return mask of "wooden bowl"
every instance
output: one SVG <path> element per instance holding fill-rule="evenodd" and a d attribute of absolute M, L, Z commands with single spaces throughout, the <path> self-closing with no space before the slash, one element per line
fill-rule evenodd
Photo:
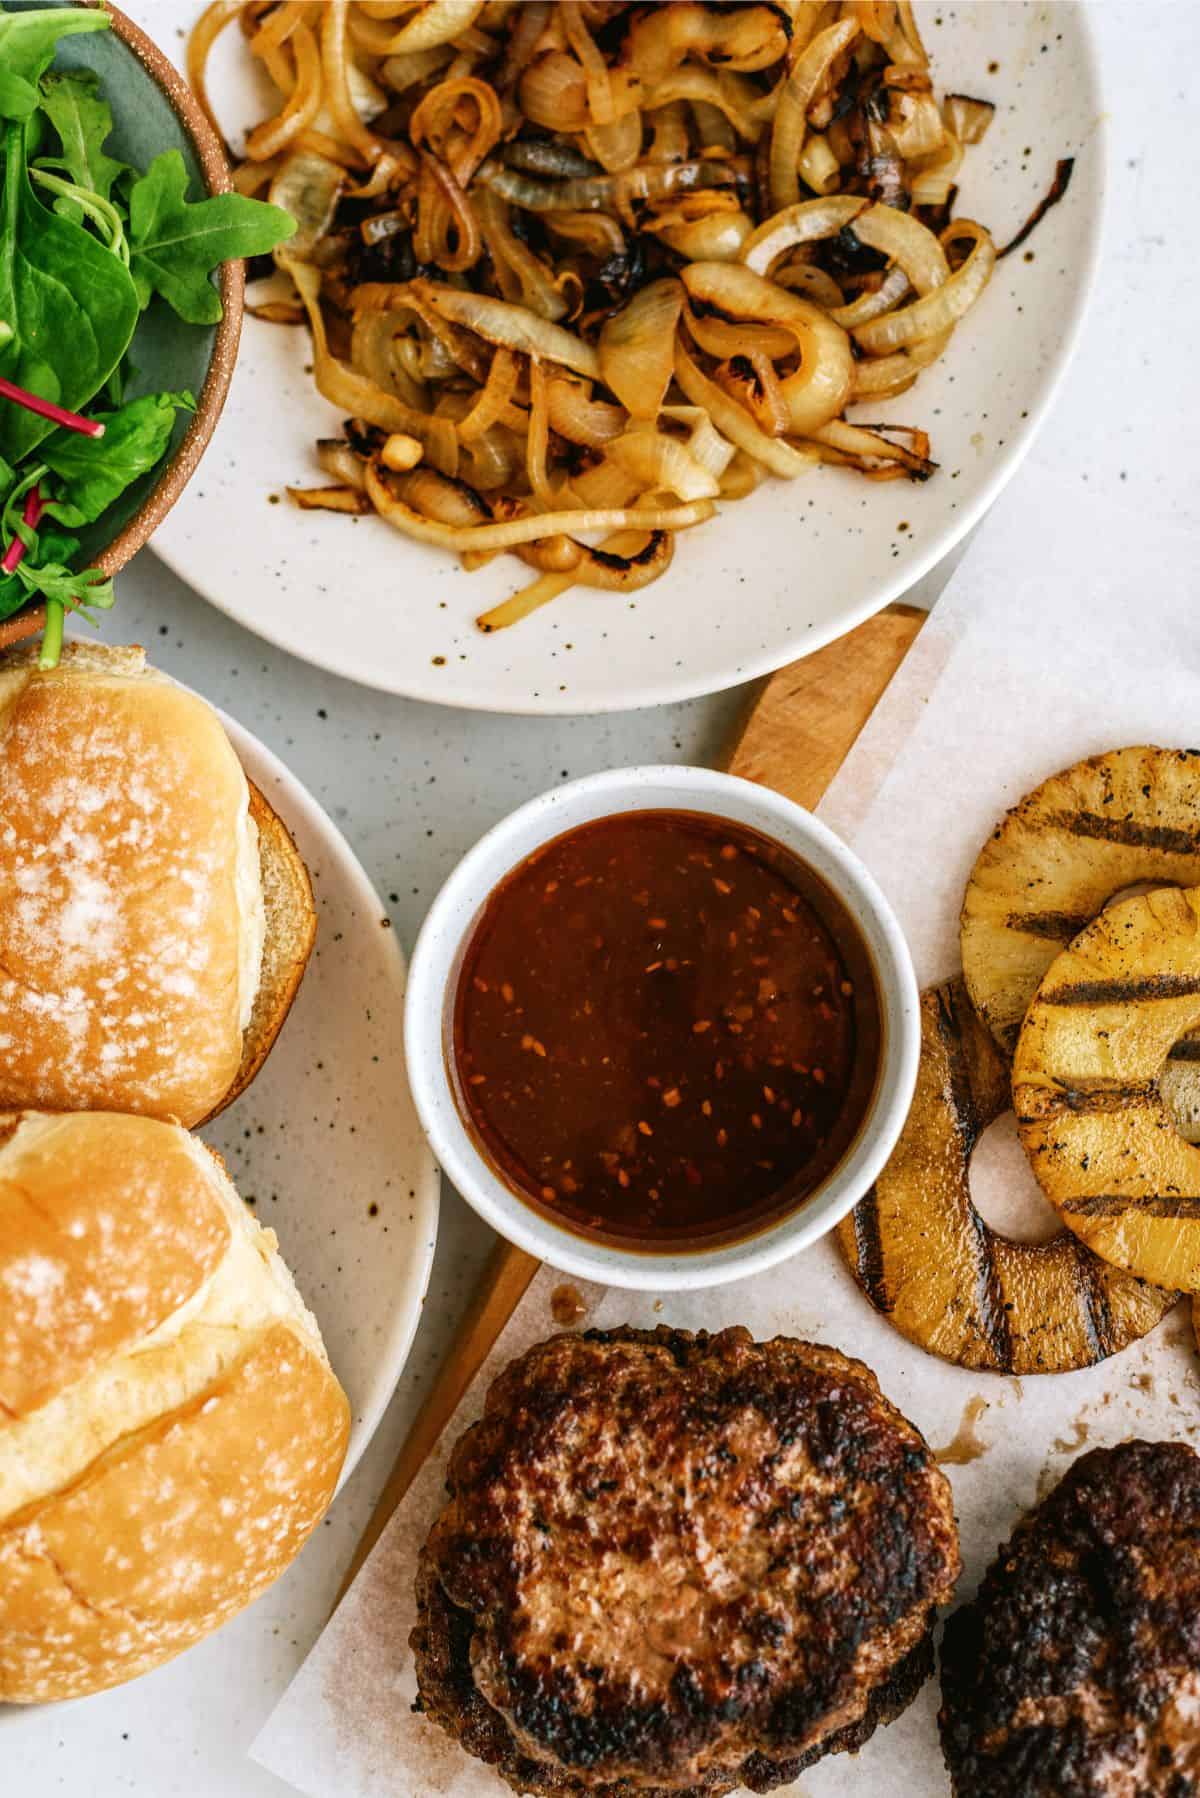
<path fill-rule="evenodd" d="M 190 389 L 198 399 L 195 413 L 179 415 L 165 462 L 132 485 L 110 509 L 81 535 L 80 564 L 96 565 L 109 574 L 116 574 L 148 540 L 190 480 L 213 433 L 226 398 L 236 358 L 243 314 L 245 275 L 242 261 L 229 261 L 217 272 L 224 317 L 213 327 L 187 324 L 157 298 L 141 316 L 130 350 L 139 375 L 129 389 L 129 398 L 151 391 Z M 103 5 L 113 22 L 111 32 L 65 37 L 58 46 L 55 67 L 94 69 L 113 112 L 114 128 L 107 146 L 111 152 L 143 169 L 162 150 L 179 149 L 192 178 L 209 195 L 230 191 L 232 183 L 223 145 L 205 117 L 182 75 L 139 26 L 113 5 Z M 0 623 L 0 647 L 37 633 L 44 625 L 44 607 L 27 608 Z M 85 4 L 101 6 L 103 0 L 84 0 Z"/>

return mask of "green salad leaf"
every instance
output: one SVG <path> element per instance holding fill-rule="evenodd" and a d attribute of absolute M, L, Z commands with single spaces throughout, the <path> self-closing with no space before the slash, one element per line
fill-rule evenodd
<path fill-rule="evenodd" d="M 194 410 L 195 400 L 189 392 L 146 395 L 112 412 L 95 412 L 91 415 L 106 426 L 104 437 L 90 438 L 59 428 L 38 447 L 38 460 L 65 483 L 66 499 L 50 501 L 45 512 L 73 529 L 96 520 L 132 482 L 155 467 L 168 447 L 177 409 Z"/>
<path fill-rule="evenodd" d="M 39 158 L 39 166 L 64 169 L 73 183 L 108 201 L 115 181 L 127 165 L 105 153 L 103 147 L 114 126 L 110 106 L 100 96 L 98 79 L 91 71 L 50 72 L 41 81 L 41 103 L 62 144 L 60 156 Z"/>
<path fill-rule="evenodd" d="M 44 208 L 33 193 L 27 176 L 22 125 L 12 121 L 4 127 L 3 191 L 0 195 L 0 313 L 14 334 L 0 349 L 0 374 L 41 396 L 76 411 L 95 395 L 124 355 L 137 320 L 139 299 L 125 266 L 83 227 Z M 0 407 L 0 454 L 14 463 L 34 449 L 55 427 L 36 415 L 8 403 Z"/>
<path fill-rule="evenodd" d="M 137 375 L 130 349 L 140 313 L 157 296 L 190 324 L 211 325 L 223 316 L 211 272 L 224 260 L 263 253 L 294 233 L 295 221 L 281 209 L 233 193 L 189 200 L 187 168 L 178 149 L 161 153 L 143 174 L 106 152 L 114 118 L 93 72 L 50 69 L 61 37 L 110 28 L 102 7 L 54 6 L 9 13 L 0 1 L 0 378 L 0 562 L 0 619 L 38 597 L 47 604 L 41 666 L 52 667 L 60 656 L 66 611 L 91 614 L 113 604 L 112 579 L 97 567 L 76 568 L 82 546 L 75 531 L 100 519 L 138 479 L 151 473 L 168 452 L 177 412 L 195 404 L 190 393 L 157 393 L 123 401 Z M 60 410 L 49 420 L 36 408 L 48 400 Z M 85 418 L 84 407 L 106 406 Z"/>
<path fill-rule="evenodd" d="M 39 104 L 39 92 L 35 85 L 16 72 L 0 66 L 0 118 L 24 121 L 35 112 Z"/>
<path fill-rule="evenodd" d="M 69 7 L 52 7 L 15 13 L 0 12 L 0 70 L 30 85 L 36 84 L 51 62 L 59 39 L 68 35 L 109 30 L 111 22 L 107 13 L 97 8 Z"/>
<path fill-rule="evenodd" d="M 216 323 L 222 315 L 220 299 L 209 278 L 212 270 L 225 260 L 262 254 L 295 233 L 296 221 L 280 208 L 232 192 L 193 202 L 187 200 L 188 174 L 179 150 L 163 151 L 131 188 L 129 203 L 130 270 L 143 306 L 156 291 L 187 321 L 196 324 Z"/>

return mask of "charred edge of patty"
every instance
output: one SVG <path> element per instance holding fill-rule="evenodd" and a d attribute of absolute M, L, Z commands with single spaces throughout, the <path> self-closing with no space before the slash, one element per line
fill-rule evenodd
<path fill-rule="evenodd" d="M 492 1767 L 516 1792 L 542 1798 L 722 1798 L 742 1787 L 761 1795 L 791 1783 L 816 1762 L 832 1754 L 858 1751 L 878 1727 L 894 1720 L 910 1706 L 933 1669 L 933 1611 L 929 1615 L 925 1632 L 911 1651 L 871 1690 L 863 1717 L 828 1735 L 802 1756 L 780 1761 L 756 1751 L 737 1769 L 711 1770 L 701 1783 L 645 1787 L 623 1779 L 599 1784 L 584 1783 L 572 1774 L 524 1754 L 514 1740 L 503 1717 L 488 1704 L 475 1685 L 471 1668 L 472 1617 L 448 1600 L 431 1559 L 423 1555 L 417 1579 L 418 1622 L 411 1635 L 420 1695 L 415 1708 L 438 1725 L 469 1754 Z"/>
<path fill-rule="evenodd" d="M 950 1493 L 919 1432 L 884 1398 L 870 1369 L 832 1349 L 783 1337 L 758 1345 L 746 1329 L 694 1334 L 662 1328 L 559 1335 L 536 1346 L 504 1370 L 489 1392 L 483 1419 L 464 1435 L 451 1457 L 447 1483 L 451 1496 L 426 1545 L 425 1559 L 451 1605 L 474 1618 L 505 1681 L 503 1709 L 523 1743 L 534 1742 L 567 1782 L 608 1781 L 617 1793 L 626 1768 L 645 1765 L 647 1779 L 690 1778 L 740 1721 L 740 1741 L 782 1758 L 796 1744 L 820 1741 L 834 1716 L 859 1716 L 870 1696 L 854 1667 L 865 1635 L 907 1622 L 905 1647 L 925 1627 L 930 1605 L 947 1600 L 960 1567 Z M 869 1495 L 867 1536 L 857 1544 L 861 1604 L 819 1607 L 819 1628 L 803 1665 L 765 1687 L 753 1662 L 721 1692 L 709 1691 L 704 1667 L 679 1664 L 668 1704 L 631 1706 L 625 1693 L 598 1690 L 585 1715 L 573 1702 L 573 1684 L 540 1658 L 526 1662 L 512 1636 L 512 1580 L 499 1511 L 509 1481 L 543 1431 L 553 1433 L 576 1405 L 605 1407 L 612 1395 L 611 1352 L 633 1361 L 633 1394 L 640 1379 L 661 1395 L 679 1383 L 680 1403 L 722 1416 L 749 1407 L 771 1421 L 784 1443 L 805 1437 L 814 1466 L 824 1476 Z M 499 1752 L 484 1736 L 481 1759 Z M 812 1617 L 810 1602 L 800 1593 L 797 1603 Z"/>
<path fill-rule="evenodd" d="M 1133 1441 L 1081 1456 L 1043 1503 L 1024 1518 L 989 1568 L 977 1596 L 948 1620 L 941 1648 L 942 1708 L 939 1717 L 943 1751 L 955 1794 L 968 1798 L 1099 1798 L 1108 1791 L 1113 1757 L 1136 1753 L 1138 1728 L 1152 1734 L 1183 1670 L 1200 1674 L 1194 1619 L 1200 1602 L 1200 1458 L 1184 1443 Z M 1200 1790 L 1169 1740 L 1160 1736 L 1152 1747 L 1161 1781 L 1147 1790 L 1184 1798 Z M 1088 1697 L 1104 1728 L 1090 1728 L 1082 1708 L 1069 1704 L 1075 1695 Z M 1037 1708 L 1056 1699 L 1065 1703 L 1061 1722 L 1038 1718 Z"/>

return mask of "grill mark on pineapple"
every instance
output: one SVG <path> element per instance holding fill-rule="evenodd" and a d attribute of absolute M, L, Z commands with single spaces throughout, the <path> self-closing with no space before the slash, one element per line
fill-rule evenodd
<path fill-rule="evenodd" d="M 1200 1062 L 1200 1037 L 1190 1036 L 1181 1039 L 1172 1046 L 1168 1053 L 1168 1059 L 1185 1062 Z"/>
<path fill-rule="evenodd" d="M 1083 981 L 1045 990 L 1040 994 L 1040 1003 L 1061 1007 L 1092 1006 L 1123 1004 L 1135 1005 L 1161 999 L 1171 999 L 1200 995 L 1200 977 L 1174 974 L 1158 974 L 1140 979 L 1104 981 Z"/>
<path fill-rule="evenodd" d="M 1033 1122 L 1064 1115 L 1104 1115 L 1124 1112 L 1150 1105 L 1156 1099 L 1156 1081 L 1124 1085 L 1095 1083 L 1094 1087 L 1085 1083 L 1079 1086 L 1063 1087 L 1056 1092 L 1045 1090 L 1039 1096 L 1035 1118 L 1022 1118 L 1020 1122 Z"/>
<path fill-rule="evenodd" d="M 1090 1218 L 1118 1218 L 1134 1213 L 1159 1219 L 1192 1220 L 1200 1219 L 1200 1195 L 1147 1195 L 1139 1196 L 1098 1194 L 1060 1201 L 1060 1210 L 1071 1215 Z"/>
<path fill-rule="evenodd" d="M 1079 1310 L 1093 1364 L 1108 1358 L 1121 1346 L 1115 1330 L 1107 1293 L 1097 1259 L 1080 1241 L 1074 1240 L 1076 1283 L 1080 1303 Z"/>
<path fill-rule="evenodd" d="M 1090 914 L 1072 914 L 1064 912 L 1049 911 L 1040 913 L 1009 913 L 1005 921 L 1005 927 L 1043 939 L 1064 942 L 1069 942 L 1093 920 Z"/>
<path fill-rule="evenodd" d="M 980 1134 L 980 1117 L 970 1077 L 970 1068 L 962 1038 L 963 1024 L 968 1021 L 969 1005 L 959 981 L 937 991 L 936 1023 L 947 1061 L 949 1105 L 962 1142 L 965 1163 Z M 1011 1327 L 996 1263 L 992 1232 L 967 1194 L 968 1226 L 972 1235 L 976 1265 L 976 1309 L 979 1328 L 997 1370 L 1011 1372 L 1015 1363 Z M 960 1001 L 966 1009 L 960 1019 Z"/>
<path fill-rule="evenodd" d="M 872 1305 L 885 1316 L 892 1311 L 894 1303 L 887 1292 L 877 1189 L 873 1185 L 853 1211 L 856 1254 L 856 1269 L 859 1280 Z"/>
<path fill-rule="evenodd" d="M 1108 816 L 1081 810 L 1046 813 L 1043 826 L 1062 830 L 1072 835 L 1109 842 L 1126 847 L 1154 850 L 1182 856 L 1191 856 L 1200 852 L 1200 833 L 1173 827 L 1144 823 L 1131 816 Z"/>

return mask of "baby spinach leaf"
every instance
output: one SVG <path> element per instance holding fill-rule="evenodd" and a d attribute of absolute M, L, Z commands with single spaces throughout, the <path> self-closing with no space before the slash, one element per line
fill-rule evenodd
<path fill-rule="evenodd" d="M 38 457 L 65 485 L 65 498 L 50 502 L 45 511 L 72 529 L 94 521 L 132 482 L 155 466 L 168 447 L 177 408 L 195 409 L 191 393 L 164 394 L 144 396 L 113 412 L 92 414 L 106 425 L 104 437 L 93 439 L 59 428 L 39 446 Z"/>
<path fill-rule="evenodd" d="M 34 84 L 50 65 L 59 38 L 77 33 L 102 31 L 110 28 L 110 17 L 100 8 L 56 7 L 16 13 L 0 12 L 0 69 L 29 83 Z"/>
<path fill-rule="evenodd" d="M 130 270 L 142 305 L 147 304 L 152 292 L 158 292 L 188 323 L 213 324 L 223 316 L 220 299 L 209 278 L 211 270 L 226 259 L 261 255 L 294 233 L 296 221 L 282 209 L 230 192 L 196 202 L 187 201 L 188 176 L 180 151 L 170 150 L 159 155 L 131 189 L 129 205 Z"/>
<path fill-rule="evenodd" d="M 32 83 L 13 71 L 0 66 L 0 117 L 19 120 L 27 119 L 36 109 L 39 103 L 38 89 Z"/>
<path fill-rule="evenodd" d="M 0 195 L 0 316 L 12 327 L 13 337 L 0 347 L 0 373 L 45 398 L 77 411 L 94 396 L 124 355 L 137 321 L 138 299 L 128 272 L 120 261 L 79 226 L 46 210 L 33 194 L 26 172 L 22 126 L 10 122 L 4 129 L 3 191 Z M 15 464 L 50 433 L 54 426 L 7 401 L 0 403 L 0 454 Z"/>
<path fill-rule="evenodd" d="M 126 165 L 106 154 L 102 148 L 113 128 L 111 109 L 98 93 L 98 79 L 91 71 L 65 72 L 51 71 L 42 78 L 41 103 L 61 142 L 61 157 L 43 160 L 65 168 L 74 183 L 108 200 L 114 181 Z"/>

